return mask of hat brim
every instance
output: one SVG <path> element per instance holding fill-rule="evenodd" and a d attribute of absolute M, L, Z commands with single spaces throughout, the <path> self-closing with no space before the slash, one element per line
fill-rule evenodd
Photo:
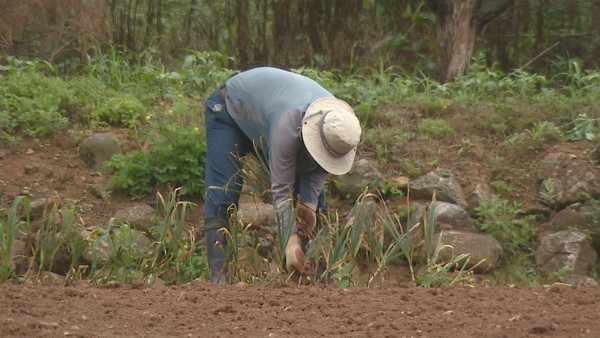
<path fill-rule="evenodd" d="M 321 139 L 319 128 L 319 122 L 323 113 L 333 110 L 340 111 L 340 110 L 350 112 L 353 116 L 355 114 L 352 108 L 345 102 L 339 99 L 332 97 L 316 99 L 307 109 L 303 120 L 302 131 L 302 135 L 306 148 L 315 161 L 325 170 L 330 173 L 336 175 L 342 175 L 348 172 L 352 167 L 356 153 L 356 147 L 344 155 L 340 156 L 333 154 L 326 148 Z"/>

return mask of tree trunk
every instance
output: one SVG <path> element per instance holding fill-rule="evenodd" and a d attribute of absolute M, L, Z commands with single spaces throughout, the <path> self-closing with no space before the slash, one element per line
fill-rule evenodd
<path fill-rule="evenodd" d="M 443 83 L 450 81 L 461 75 L 468 73 L 477 34 L 489 22 L 501 14 L 514 0 L 427 0 L 428 4 L 436 16 L 437 51 L 436 64 L 436 79 Z"/>
<path fill-rule="evenodd" d="M 235 12 L 237 20 L 237 37 L 236 42 L 238 59 L 241 67 L 245 68 L 249 65 L 250 58 L 248 54 L 249 26 L 248 18 L 249 14 L 249 4 L 248 0 L 236 0 L 235 5 Z"/>

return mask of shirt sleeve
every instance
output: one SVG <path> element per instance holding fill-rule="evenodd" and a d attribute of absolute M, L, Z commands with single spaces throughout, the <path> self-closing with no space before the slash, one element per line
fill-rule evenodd
<path fill-rule="evenodd" d="M 275 216 L 277 221 L 282 221 L 285 227 L 292 226 L 292 234 L 297 232 L 296 226 L 292 219 L 292 195 L 296 172 L 298 154 L 303 145 L 300 130 L 303 112 L 299 110 L 290 110 L 283 114 L 275 126 L 271 135 L 270 146 L 269 164 L 271 173 L 271 187 L 273 198 L 273 203 L 276 214 Z M 318 196 L 322 189 L 327 173 L 318 166 L 317 169 L 300 175 L 300 187 L 301 201 L 306 202 L 317 203 Z"/>

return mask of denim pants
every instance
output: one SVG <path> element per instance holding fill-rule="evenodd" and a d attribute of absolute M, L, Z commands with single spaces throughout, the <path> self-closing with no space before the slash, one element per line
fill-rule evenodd
<path fill-rule="evenodd" d="M 205 219 L 214 216 L 227 216 L 229 206 L 238 204 L 243 181 L 237 173 L 238 169 L 235 163 L 235 159 L 232 154 L 243 156 L 253 149 L 253 143 L 237 125 L 228 112 L 221 92 L 222 86 L 215 90 L 206 101 L 205 119 L 206 131 L 205 201 Z M 324 201 L 324 191 L 321 191 L 318 201 L 318 209 L 323 211 L 327 208 Z M 297 190 L 297 183 L 294 190 Z M 294 191 L 294 196 L 298 193 Z"/>
<path fill-rule="evenodd" d="M 227 111 L 226 105 L 221 93 L 222 86 L 215 90 L 206 101 L 205 119 L 206 131 L 205 201 L 205 218 L 228 214 L 227 210 L 230 205 L 238 203 L 243 181 L 237 173 L 238 169 L 235 163 L 235 159 L 232 154 L 244 155 L 252 149 L 252 142 L 237 125 Z"/>

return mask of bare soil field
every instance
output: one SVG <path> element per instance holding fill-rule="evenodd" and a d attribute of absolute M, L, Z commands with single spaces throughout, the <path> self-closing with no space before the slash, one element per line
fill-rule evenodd
<path fill-rule="evenodd" d="M 213 286 L 202 281 L 182 286 L 109 285 L 95 286 L 85 282 L 77 282 L 68 286 L 42 286 L 8 283 L 0 286 L 0 336 L 75 336 L 79 337 L 128 336 L 240 336 L 263 337 L 311 336 L 430 337 L 597 337 L 600 333 L 600 289 L 596 287 L 577 287 L 555 286 L 545 288 L 467 287 L 418 288 L 410 286 L 402 286 L 375 288 L 340 288 L 336 286 L 302 286 L 283 284 Z"/>

